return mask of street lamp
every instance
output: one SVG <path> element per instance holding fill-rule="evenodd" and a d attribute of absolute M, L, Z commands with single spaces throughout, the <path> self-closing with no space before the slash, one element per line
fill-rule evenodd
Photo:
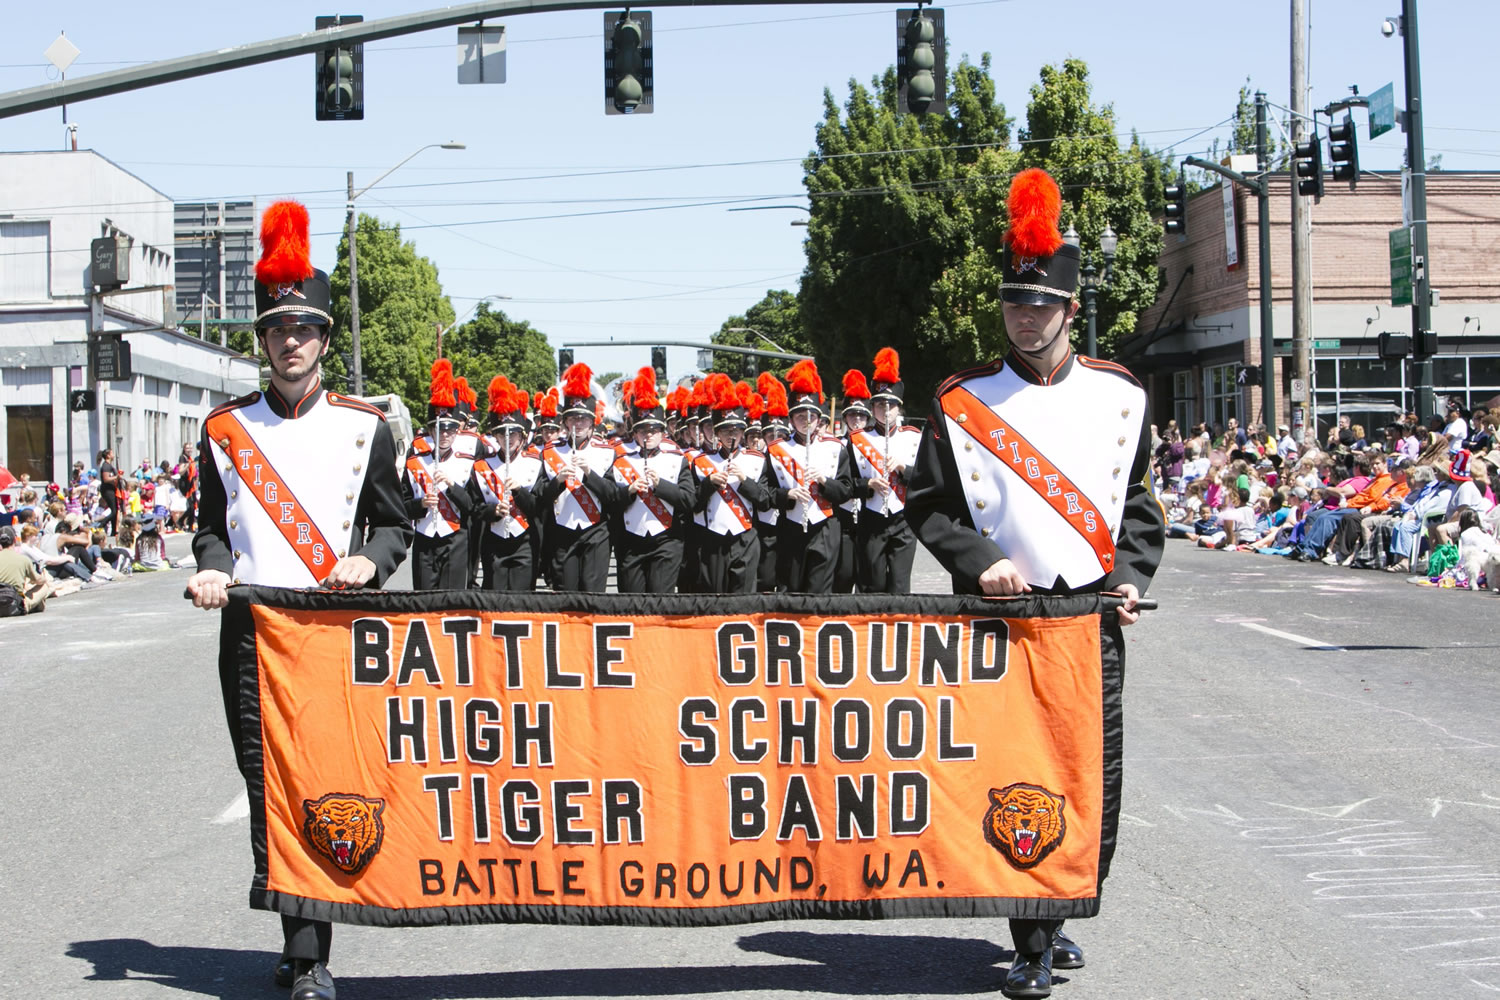
<path fill-rule="evenodd" d="M 777 344 L 758 330 L 754 328 L 746 327 L 733 327 L 727 328 L 726 332 L 747 332 L 755 335 L 779 352 L 783 353 L 787 353 L 784 348 Z"/>
<path fill-rule="evenodd" d="M 438 359 L 443 357 L 442 341 L 444 336 L 476 311 L 481 303 L 492 300 L 511 300 L 512 296 L 501 294 L 490 294 L 476 300 L 465 313 L 446 326 L 439 325 L 436 336 L 436 351 Z"/>
<path fill-rule="evenodd" d="M 360 342 L 355 210 L 355 200 L 420 153 L 431 148 L 456 149 L 461 150 L 466 148 L 465 144 L 455 141 L 444 143 L 428 144 L 419 148 L 359 191 L 355 193 L 353 171 L 347 172 L 346 229 L 349 252 L 349 271 L 351 316 L 350 322 L 352 364 L 351 382 L 352 394 L 358 396 L 363 394 L 362 360 Z"/>
<path fill-rule="evenodd" d="M 1097 336 L 1096 332 L 1097 300 L 1100 291 L 1108 289 L 1112 275 L 1111 265 L 1118 246 L 1118 237 L 1107 223 L 1098 241 L 1104 260 L 1102 274 L 1091 261 L 1082 267 L 1080 275 L 1080 285 L 1084 300 L 1086 320 L 1086 334 L 1085 355 L 1092 357 L 1097 355 Z M 1070 226 L 1069 233 L 1064 237 L 1067 242 L 1071 236 L 1072 245 L 1079 246 L 1077 233 Z"/>

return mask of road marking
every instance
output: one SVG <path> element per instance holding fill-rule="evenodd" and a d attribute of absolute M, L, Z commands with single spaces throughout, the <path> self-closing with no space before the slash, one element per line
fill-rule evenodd
<path fill-rule="evenodd" d="M 1240 625 L 1269 635 L 1287 640 L 1315 650 L 1332 651 L 1348 651 L 1343 647 L 1338 645 L 1326 643 L 1303 636 L 1271 628 L 1256 622 L 1246 621 L 1240 621 Z"/>
<path fill-rule="evenodd" d="M 224 825 L 248 818 L 249 814 L 248 794 L 242 791 L 221 813 L 213 822 L 214 825 Z"/>

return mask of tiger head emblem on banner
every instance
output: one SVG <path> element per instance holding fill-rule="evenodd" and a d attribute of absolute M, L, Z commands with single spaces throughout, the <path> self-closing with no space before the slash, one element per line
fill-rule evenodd
<path fill-rule="evenodd" d="M 1066 834 L 1066 825 L 1063 814 L 1066 798 L 1037 785 L 1017 783 L 989 791 L 989 807 L 984 818 L 983 829 L 986 840 L 1003 855 L 1013 867 L 1023 870 L 1034 868 L 1061 844 Z"/>
<path fill-rule="evenodd" d="M 355 874 L 368 864 L 382 847 L 384 800 L 367 798 L 353 794 L 329 793 L 316 800 L 304 800 L 304 834 L 309 844 L 344 873 Z"/>

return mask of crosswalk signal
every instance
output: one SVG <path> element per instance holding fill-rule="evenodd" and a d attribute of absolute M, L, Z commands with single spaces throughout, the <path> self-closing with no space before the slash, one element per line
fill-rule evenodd
<path fill-rule="evenodd" d="M 665 346 L 656 346 L 651 349 L 651 365 L 655 372 L 658 383 L 664 383 L 666 379 L 666 371 L 667 367 L 666 358 L 667 352 Z"/>
<path fill-rule="evenodd" d="M 1252 365 L 1241 365 L 1236 374 L 1236 381 L 1239 386 L 1257 386 L 1262 384 L 1262 370 L 1260 366 Z"/>
<path fill-rule="evenodd" d="M 944 12 L 941 8 L 918 8 L 897 10 L 897 42 L 898 108 L 899 113 L 926 114 L 946 114 L 946 90 Z"/>
<path fill-rule="evenodd" d="M 571 349 L 564 348 L 558 350 L 558 370 L 560 375 L 574 364 L 574 351 Z"/>
<path fill-rule="evenodd" d="M 1331 163 L 1331 173 L 1334 180 L 1347 182 L 1351 190 L 1355 189 L 1359 173 L 1359 167 L 1356 131 L 1352 116 L 1346 114 L 1342 122 L 1329 128 L 1329 155 Z"/>
<path fill-rule="evenodd" d="M 1176 184 L 1165 185 L 1164 190 L 1164 232 L 1170 235 L 1186 235 L 1187 199 L 1186 187 L 1180 176 Z"/>
<path fill-rule="evenodd" d="M 71 412 L 90 412 L 97 410 L 97 390 L 85 389 L 70 390 L 69 401 L 69 408 Z"/>
<path fill-rule="evenodd" d="M 606 114 L 653 113 L 653 69 L 651 15 L 649 11 L 634 12 L 626 11 L 604 11 L 605 84 Z"/>
<path fill-rule="evenodd" d="M 1295 172 L 1298 194 L 1320 200 L 1324 193 L 1324 183 L 1321 139 L 1315 134 L 1310 141 L 1296 145 L 1294 150 Z"/>
<path fill-rule="evenodd" d="M 316 53 L 316 95 L 315 116 L 318 121 L 363 119 L 363 44 L 346 44 L 325 49 Z M 318 30 L 362 22 L 364 17 L 358 15 L 316 16 L 314 25 Z"/>

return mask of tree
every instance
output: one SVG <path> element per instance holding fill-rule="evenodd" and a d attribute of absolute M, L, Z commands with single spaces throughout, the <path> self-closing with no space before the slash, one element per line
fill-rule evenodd
<path fill-rule="evenodd" d="M 729 317 L 711 338 L 712 344 L 773 350 L 772 343 L 787 353 L 813 354 L 810 342 L 803 328 L 797 294 L 787 290 L 769 290 L 761 300 L 748 308 L 744 314 Z M 742 377 L 749 368 L 743 354 L 716 353 L 712 370 L 723 372 L 737 378 Z M 753 359 L 766 364 L 754 364 L 755 370 L 784 371 L 792 363 L 768 359 Z M 767 339 L 758 336 L 749 330 L 757 331 Z"/>
<path fill-rule="evenodd" d="M 359 266 L 362 371 L 366 395 L 399 394 L 415 416 L 427 412 L 431 366 L 436 357 L 436 330 L 453 322 L 455 313 L 439 281 L 437 268 L 428 259 L 417 254 L 413 243 L 402 240 L 399 225 L 386 226 L 373 216 L 360 214 L 357 223 Z M 348 375 L 344 357 L 351 352 L 347 236 L 340 241 L 337 266 L 330 278 L 335 333 L 329 357 L 325 361 L 325 372 L 332 386 L 346 387 Z"/>
<path fill-rule="evenodd" d="M 955 207 L 969 184 L 987 185 L 984 174 L 1003 167 L 1012 122 L 996 97 L 987 53 L 977 66 L 964 59 L 951 75 L 948 116 L 896 114 L 897 77 L 891 67 L 867 89 L 852 80 L 843 114 L 827 90 L 823 118 L 816 130 L 816 149 L 804 162 L 804 183 L 813 203 L 806 244 L 807 261 L 798 296 L 806 342 L 813 345 L 828 374 L 852 366 L 867 368 L 882 345 L 902 351 L 904 381 L 921 391 L 955 368 L 973 362 L 975 344 L 946 325 L 923 323 L 934 308 L 934 284 L 968 247 L 967 217 Z"/>
<path fill-rule="evenodd" d="M 547 388 L 556 382 L 556 358 L 546 336 L 525 321 L 512 320 L 501 310 L 491 310 L 488 303 L 481 302 L 473 319 L 456 327 L 444 336 L 444 354 L 452 360 L 456 374 L 467 378 L 480 397 L 479 406 L 488 406 L 484 394 L 492 377 L 503 374 L 516 385 L 531 393 Z"/>

